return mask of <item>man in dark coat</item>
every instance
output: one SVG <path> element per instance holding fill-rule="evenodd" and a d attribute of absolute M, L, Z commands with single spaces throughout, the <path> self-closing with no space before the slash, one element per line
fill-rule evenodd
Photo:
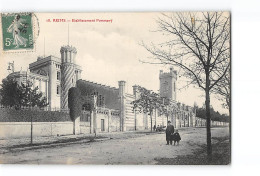
<path fill-rule="evenodd" d="M 174 132 L 174 127 L 171 123 L 171 121 L 168 121 L 168 124 L 166 130 L 166 137 L 167 145 L 169 145 L 169 141 L 172 146 L 172 137 L 171 136 Z"/>

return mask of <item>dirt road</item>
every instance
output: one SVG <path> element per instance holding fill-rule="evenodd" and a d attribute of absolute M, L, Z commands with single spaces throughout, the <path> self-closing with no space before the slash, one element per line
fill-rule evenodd
<path fill-rule="evenodd" d="M 64 146 L 58 146 L 51 148 L 36 149 L 11 153 L 0 154 L 0 163 L 33 164 L 104 164 L 156 164 L 155 158 L 173 158 L 179 155 L 184 155 L 191 154 L 194 150 L 199 149 L 201 145 L 206 144 L 206 128 L 188 128 L 179 130 L 182 138 L 179 146 L 166 145 L 165 136 L 163 133 L 157 134 L 144 135 L 139 137 L 124 139 L 112 139 L 103 141 L 68 145 Z M 224 137 L 228 135 L 228 128 L 212 128 L 212 137 Z M 212 144 L 216 141 L 212 140 Z"/>

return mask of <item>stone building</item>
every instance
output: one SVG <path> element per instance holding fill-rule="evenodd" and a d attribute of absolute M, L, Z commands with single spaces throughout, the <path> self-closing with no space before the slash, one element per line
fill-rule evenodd
<path fill-rule="evenodd" d="M 24 83 L 29 80 L 33 83 L 33 87 L 39 87 L 39 89 L 47 98 L 49 104 L 49 108 L 53 110 L 64 109 L 68 109 L 68 89 L 76 86 L 76 81 L 80 79 L 81 71 L 82 71 L 80 66 L 75 64 L 75 59 L 77 51 L 75 47 L 69 46 L 62 46 L 60 50 L 61 57 L 56 57 L 51 55 L 47 57 L 38 57 L 37 61 L 33 62 L 34 63 L 29 64 L 29 70 L 31 71 L 26 71 L 14 72 L 8 75 L 8 76 L 16 79 L 19 83 L 23 82 Z"/>
<path fill-rule="evenodd" d="M 82 95 L 85 96 L 92 94 L 97 95 L 98 102 L 105 102 L 103 103 L 97 103 L 97 106 L 119 111 L 119 117 L 120 131 L 142 130 L 147 129 L 151 129 L 151 123 L 153 127 L 154 125 L 167 126 L 167 119 L 171 121 L 176 128 L 195 126 L 195 113 L 192 107 L 180 103 L 176 101 L 176 90 L 177 72 L 172 68 L 170 68 L 170 72 L 166 72 L 160 71 L 159 75 L 160 83 L 160 96 L 162 97 L 169 98 L 170 101 L 168 105 L 169 114 L 167 118 L 166 115 L 161 115 L 158 110 L 154 110 L 152 117 L 146 113 L 142 113 L 133 110 L 133 105 L 130 103 L 139 98 L 138 86 L 136 85 L 133 86 L 133 93 L 126 93 L 125 89 L 126 81 L 118 81 L 118 88 L 109 86 L 103 85 L 89 81 L 84 80 L 80 80 L 77 82 L 77 86 L 81 91 Z M 104 119 L 98 119 L 105 122 L 108 120 Z"/>
<path fill-rule="evenodd" d="M 158 125 L 165 126 L 167 125 L 167 119 L 172 121 L 175 127 L 179 128 L 180 127 L 194 126 L 195 122 L 195 114 L 192 107 L 176 102 L 177 94 L 177 72 L 172 68 L 167 72 L 160 71 L 159 75 L 160 85 L 160 96 L 163 97 L 168 98 L 170 101 L 168 105 L 169 112 L 168 116 L 162 115 L 156 110 L 153 112 L 153 116 L 151 117 L 147 114 L 134 111 L 131 102 L 138 99 L 139 93 L 136 85 L 133 86 L 133 93 L 131 94 L 126 92 L 125 89 L 126 81 L 118 81 L 118 88 L 99 84 L 81 79 L 81 74 L 82 70 L 80 66 L 75 64 L 75 59 L 77 52 L 76 48 L 71 46 L 62 46 L 60 50 L 61 56 L 57 57 L 51 55 L 45 58 L 40 57 L 34 62 L 29 65 L 29 71 L 14 72 L 9 75 L 9 77 L 14 77 L 19 83 L 28 81 L 29 80 L 33 83 L 33 87 L 39 87 L 39 91 L 42 91 L 47 98 L 51 110 L 68 109 L 68 90 L 72 87 L 77 87 L 81 90 L 82 96 L 93 95 L 94 93 L 97 97 L 97 106 L 103 113 L 102 117 L 96 122 L 101 131 L 109 131 L 110 123 L 105 114 L 112 115 L 114 120 L 119 125 L 115 125 L 114 129 L 122 131 L 151 129 L 151 124 L 158 126 Z M 86 124 L 89 119 L 87 117 Z"/>
<path fill-rule="evenodd" d="M 24 84 L 29 80 L 30 80 L 32 84 L 33 89 L 34 88 L 38 87 L 39 89 L 43 94 L 43 96 L 49 97 L 49 89 L 48 91 L 49 83 L 49 77 L 45 71 L 40 71 L 36 73 L 34 73 L 27 71 L 17 71 L 19 72 L 14 72 L 8 75 L 8 77 L 14 78 L 18 83 L 20 86 L 22 82 Z"/>

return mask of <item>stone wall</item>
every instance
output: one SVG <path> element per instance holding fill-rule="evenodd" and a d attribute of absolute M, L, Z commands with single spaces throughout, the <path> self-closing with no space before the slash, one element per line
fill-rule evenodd
<path fill-rule="evenodd" d="M 33 135 L 34 137 L 43 136 L 51 136 L 64 135 L 68 135 L 73 134 L 73 122 L 34 122 L 32 123 L 33 127 Z M 31 137 L 31 122 L 0 122 L 0 139 L 11 138 Z"/>
<path fill-rule="evenodd" d="M 41 110 L 37 108 L 33 108 L 23 107 L 23 108 L 19 110 L 15 110 L 14 108 L 5 108 L 1 106 L 0 111 L 0 122 L 31 122 L 31 120 L 34 122 L 62 122 L 71 121 L 69 114 L 67 111 L 65 112 Z"/>
<path fill-rule="evenodd" d="M 96 132 L 98 133 L 111 132 L 120 131 L 120 115 L 119 117 L 120 112 L 117 110 L 116 110 L 105 108 L 98 107 L 95 113 L 91 113 L 93 114 L 92 118 L 96 118 Z M 103 128 L 102 127 L 102 123 L 104 123 Z"/>
<path fill-rule="evenodd" d="M 135 130 L 137 124 L 136 123 L 137 118 L 133 109 L 133 104 L 131 104 L 135 99 L 135 97 L 133 95 L 129 94 L 126 93 L 125 96 L 126 99 L 125 104 L 125 112 L 126 110 L 125 116 L 126 114 L 125 119 L 125 123 L 126 131 L 131 131 Z"/>

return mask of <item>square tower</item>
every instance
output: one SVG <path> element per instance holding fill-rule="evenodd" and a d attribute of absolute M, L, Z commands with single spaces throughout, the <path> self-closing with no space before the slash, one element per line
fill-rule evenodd
<path fill-rule="evenodd" d="M 176 102 L 176 89 L 177 75 L 177 71 L 175 70 L 171 67 L 170 70 L 170 72 L 163 72 L 161 69 L 160 72 L 159 76 L 160 82 L 160 96 L 162 97 L 166 97 L 170 99 L 171 100 L 175 100 Z"/>
<path fill-rule="evenodd" d="M 30 72 L 33 73 L 43 75 L 49 76 L 48 77 L 47 85 L 48 89 L 48 93 L 47 97 L 50 109 L 55 109 L 55 110 L 60 108 L 60 77 L 58 76 L 60 73 L 61 63 L 61 59 L 57 57 L 50 55 L 51 56 L 43 57 L 38 57 L 36 61 L 30 64 L 29 65 Z M 37 86 L 37 81 L 36 84 Z"/>

